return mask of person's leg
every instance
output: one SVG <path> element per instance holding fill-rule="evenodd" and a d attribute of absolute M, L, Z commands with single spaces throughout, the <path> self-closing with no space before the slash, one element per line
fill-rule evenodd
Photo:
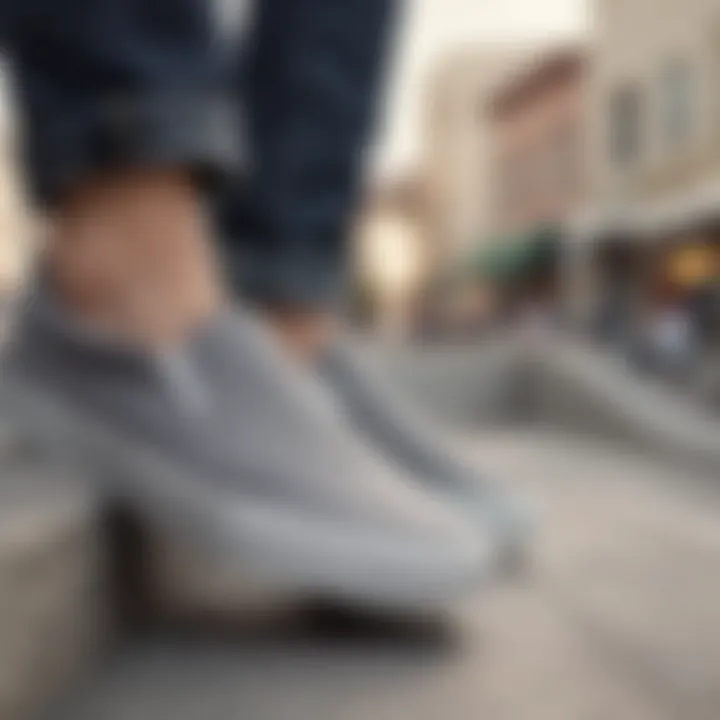
<path fill-rule="evenodd" d="M 219 287 L 209 249 L 210 245 L 197 182 L 224 168 L 232 159 L 233 136 L 209 3 L 204 0 L 65 0 L 25 0 L 14 4 L 6 40 L 16 76 L 21 117 L 24 122 L 26 179 L 40 206 L 48 212 L 50 233 L 44 264 L 51 283 L 71 309 L 94 322 L 146 342 L 161 342 L 176 336 L 219 304 Z"/>
<path fill-rule="evenodd" d="M 227 568 L 228 582 L 269 584 L 270 588 L 398 607 L 435 606 L 474 588 L 481 579 L 489 551 L 487 544 L 443 505 L 416 491 L 402 473 L 370 451 L 336 419 L 302 370 L 285 358 L 268 332 L 246 312 L 222 307 L 196 182 L 225 159 L 224 125 L 217 127 L 215 49 L 205 0 L 25 0 L 12 39 L 28 133 L 28 172 L 38 199 L 53 212 L 45 272 L 31 291 L 3 356 L 0 408 L 50 444 L 70 451 L 105 488 L 161 527 L 185 534 L 184 543 Z"/>
<path fill-rule="evenodd" d="M 275 326 L 295 350 L 312 353 L 325 336 L 344 285 L 349 226 L 357 199 L 363 157 L 377 107 L 388 42 L 399 3 L 395 0 L 260 0 L 256 9 L 250 43 L 238 59 L 235 82 L 245 110 L 250 172 L 248 178 L 238 177 L 227 190 L 220 205 L 220 232 L 232 267 L 236 291 L 269 312 Z"/>
<path fill-rule="evenodd" d="M 344 280 L 348 233 L 360 182 L 361 162 L 375 112 L 387 38 L 396 3 L 389 0 L 264 0 L 259 7 L 255 40 L 247 61 L 245 84 L 251 164 L 247 182 L 237 178 L 223 200 L 220 228 L 235 271 L 236 290 L 265 308 L 290 351 L 303 356 L 345 410 L 357 430 L 392 463 L 409 472 L 418 487 L 457 506 L 484 531 L 490 529 L 501 554 L 513 560 L 525 547 L 531 526 L 524 512 L 475 471 L 456 461 L 440 441 L 438 430 L 418 420 L 419 412 L 405 403 L 393 386 L 361 362 L 362 352 L 335 339 L 331 323 Z"/>

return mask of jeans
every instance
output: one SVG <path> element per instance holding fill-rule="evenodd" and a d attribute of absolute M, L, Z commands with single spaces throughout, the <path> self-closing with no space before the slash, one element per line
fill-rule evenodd
<path fill-rule="evenodd" d="M 24 157 L 28 184 L 39 204 L 52 207 L 72 187 L 94 175 L 128 167 L 178 166 L 188 169 L 209 192 L 218 221 L 217 227 L 231 276 L 240 292 L 261 303 L 325 306 L 333 302 L 342 288 L 349 221 L 356 201 L 363 151 L 371 127 L 395 0 L 258 0 L 247 40 L 226 51 L 210 0 L 4 0 L 2 12 L 3 39 L 15 74 L 25 142 Z"/>

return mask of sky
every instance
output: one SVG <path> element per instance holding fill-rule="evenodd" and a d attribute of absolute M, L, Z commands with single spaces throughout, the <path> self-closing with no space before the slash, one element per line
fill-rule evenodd
<path fill-rule="evenodd" d="M 422 103 L 422 89 L 428 73 L 441 56 L 454 48 L 502 42 L 549 41 L 577 36 L 587 30 L 586 0 L 409 0 L 398 42 L 389 84 L 385 128 L 381 134 L 375 162 L 375 173 L 381 177 L 399 174 L 412 167 L 419 151 L 419 125 Z"/>

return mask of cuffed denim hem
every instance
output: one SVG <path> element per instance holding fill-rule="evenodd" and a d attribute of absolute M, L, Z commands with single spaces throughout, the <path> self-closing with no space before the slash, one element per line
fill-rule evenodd
<path fill-rule="evenodd" d="M 28 154 L 29 182 L 37 201 L 42 205 L 53 205 L 70 188 L 94 174 L 130 167 L 139 168 L 178 166 L 186 167 L 206 181 L 227 174 L 236 168 L 240 158 L 232 104 L 224 100 L 193 95 L 185 97 L 149 98 L 136 97 L 111 100 L 83 111 L 74 111 L 71 117 L 55 117 L 36 124 L 31 121 L 28 136 Z"/>
<path fill-rule="evenodd" d="M 304 262 L 288 263 L 277 258 L 281 261 L 235 260 L 229 262 L 228 275 L 236 295 L 255 305 L 270 307 L 292 307 L 296 309 L 331 310 L 337 308 L 342 302 L 347 287 L 345 269 L 334 264 L 325 262 L 312 263 Z"/>

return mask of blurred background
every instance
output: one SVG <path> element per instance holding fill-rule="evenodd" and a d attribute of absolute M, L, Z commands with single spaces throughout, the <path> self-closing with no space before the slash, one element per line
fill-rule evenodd
<path fill-rule="evenodd" d="M 397 53 L 384 126 L 357 235 L 357 281 L 353 307 L 358 318 L 385 334 L 430 339 L 470 338 L 524 324 L 556 327 L 612 350 L 641 372 L 653 374 L 710 408 L 718 406 L 718 218 L 720 194 L 720 8 L 715 0 L 663 0 L 556 0 L 483 3 L 455 0 L 446 3 L 412 2 Z"/>

